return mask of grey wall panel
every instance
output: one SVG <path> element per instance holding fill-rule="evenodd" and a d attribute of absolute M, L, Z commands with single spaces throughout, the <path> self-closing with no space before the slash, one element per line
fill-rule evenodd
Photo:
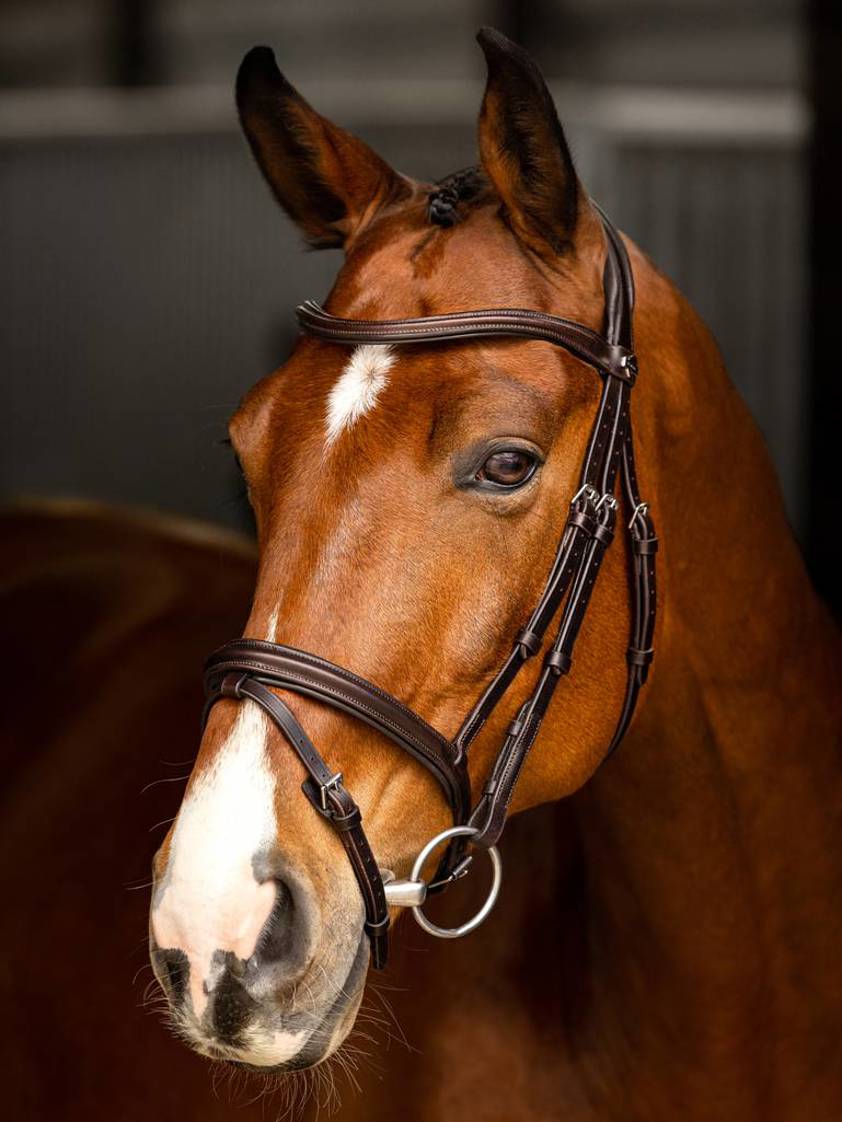
<path fill-rule="evenodd" d="M 3 371 L 6 429 L 0 460 L 3 494 L 72 494 L 163 507 L 234 524 L 243 517 L 229 451 L 218 444 L 240 395 L 283 360 L 294 336 L 293 306 L 304 298 L 325 295 L 341 260 L 336 252 L 308 253 L 264 186 L 238 134 L 228 133 L 0 145 L 0 359 Z M 447 128 L 412 136 L 369 132 L 384 151 L 430 175 L 443 174 L 466 160 L 471 136 Z M 430 153 L 425 159 L 411 161 L 413 143 Z"/>
<path fill-rule="evenodd" d="M 799 146 L 728 146 L 619 142 L 603 147 L 591 180 L 617 220 L 646 250 L 656 263 L 685 293 L 714 332 L 729 371 L 763 431 L 778 470 L 791 520 L 797 530 L 803 530 L 808 380 L 806 325 L 807 258 L 806 178 Z"/>
<path fill-rule="evenodd" d="M 283 360 L 293 336 L 292 306 L 305 297 L 324 295 L 340 262 L 337 253 L 303 253 L 297 236 L 277 209 L 236 133 L 226 129 L 114 138 L 99 136 L 0 143 L 0 355 L 3 372 L 6 427 L 0 458 L 4 494 L 74 494 L 161 507 L 238 525 L 245 517 L 229 452 L 220 446 L 226 420 L 243 391 Z M 582 111 L 571 128 L 582 176 L 611 213 L 679 284 L 712 326 L 737 383 L 761 423 L 777 462 L 793 520 L 799 525 L 803 479 L 805 228 L 801 148 L 791 138 L 723 144 L 714 137 L 686 139 L 590 126 Z M 473 124 L 460 125 L 356 127 L 399 167 L 433 179 L 474 160 Z"/>

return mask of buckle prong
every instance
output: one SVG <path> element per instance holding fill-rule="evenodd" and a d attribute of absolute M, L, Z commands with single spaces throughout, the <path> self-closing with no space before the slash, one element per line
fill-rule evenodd
<path fill-rule="evenodd" d="M 336 790 L 338 786 L 342 784 L 343 780 L 343 773 L 337 772 L 329 779 L 324 783 L 319 785 L 319 790 L 320 802 L 322 810 L 328 812 L 328 797 L 330 792 Z"/>
<path fill-rule="evenodd" d="M 585 497 L 589 501 L 595 503 L 598 499 L 598 493 L 594 487 L 589 483 L 585 483 L 576 493 L 571 500 L 571 506 L 577 502 L 581 497 Z"/>
<path fill-rule="evenodd" d="M 599 511 L 605 504 L 609 509 L 617 511 L 616 510 L 619 504 L 617 498 L 610 492 L 605 492 L 596 504 L 596 510 Z"/>
<path fill-rule="evenodd" d="M 640 501 L 635 507 L 628 525 L 630 531 L 633 527 L 635 522 L 639 515 L 644 515 L 648 513 L 649 505 L 647 501 Z"/>

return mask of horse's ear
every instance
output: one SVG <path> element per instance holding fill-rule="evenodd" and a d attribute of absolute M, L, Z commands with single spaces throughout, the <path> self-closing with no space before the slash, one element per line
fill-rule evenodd
<path fill-rule="evenodd" d="M 488 76 L 479 122 L 479 145 L 482 164 L 502 200 L 505 216 L 519 238 L 539 253 L 561 254 L 572 245 L 580 208 L 580 190 L 569 149 L 549 91 L 537 65 L 527 52 L 493 29 L 483 28 L 476 37 L 486 57 Z"/>
<path fill-rule="evenodd" d="M 411 194 L 411 183 L 392 169 L 363 142 L 318 114 L 280 73 L 270 47 L 254 47 L 243 59 L 237 76 L 236 99 L 241 123 L 258 163 L 280 204 L 303 232 L 309 243 L 316 248 L 344 246 L 383 205 Z"/>

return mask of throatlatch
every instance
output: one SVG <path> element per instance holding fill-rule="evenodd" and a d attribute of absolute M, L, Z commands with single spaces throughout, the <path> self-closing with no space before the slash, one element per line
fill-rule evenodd
<path fill-rule="evenodd" d="M 290 744 L 308 773 L 302 789 L 314 807 L 339 834 L 361 891 L 374 967 L 384 967 L 388 951 L 389 906 L 410 907 L 422 928 L 439 937 L 455 938 L 474 930 L 490 913 L 499 892 L 502 865 L 496 848 L 522 767 L 536 740 L 560 678 L 570 671 L 575 645 L 605 553 L 614 538 L 620 504 L 614 493 L 619 475 L 629 517 L 627 529 L 631 547 L 632 622 L 625 698 L 606 757 L 616 749 L 628 726 L 652 659 L 656 604 L 655 559 L 658 544 L 647 504 L 640 499 L 635 470 L 630 395 L 638 372 L 633 343 L 634 281 L 624 244 L 605 215 L 601 215 L 608 243 L 604 275 L 605 329 L 601 336 L 583 325 L 541 312 L 511 308 L 480 310 L 409 319 L 377 321 L 338 318 L 309 301 L 296 310 L 303 331 L 334 343 L 429 344 L 495 336 L 536 338 L 561 346 L 596 370 L 604 382 L 576 493 L 571 501 L 557 553 L 537 606 L 515 639 L 511 652 L 450 742 L 404 704 L 374 684 L 318 656 L 279 644 L 245 639 L 225 644 L 205 664 L 206 714 L 219 698 L 249 699 L 262 707 Z M 398 880 L 377 865 L 363 829 L 360 810 L 338 774 L 330 769 L 291 710 L 273 689 L 302 693 L 367 723 L 409 753 L 437 779 L 451 809 L 454 825 L 425 844 L 407 880 Z M 561 608 L 560 621 L 534 690 L 515 716 L 476 804 L 472 809 L 466 753 L 524 664 L 543 650 L 547 629 Z M 469 870 L 466 845 L 488 850 L 494 878 L 487 901 L 474 918 L 454 929 L 437 928 L 421 911 L 427 894 L 444 888 Z M 432 883 L 422 879 L 426 860 L 443 843 L 448 845 Z"/>

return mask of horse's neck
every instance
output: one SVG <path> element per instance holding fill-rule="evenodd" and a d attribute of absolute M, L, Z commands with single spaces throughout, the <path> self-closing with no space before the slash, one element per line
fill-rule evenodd
<path fill-rule="evenodd" d="M 838 942 L 842 879 L 839 648 L 835 630 L 809 584 L 782 511 L 778 492 L 763 444 L 726 380 L 714 349 L 693 315 L 682 308 L 679 331 L 648 401 L 657 412 L 660 461 L 653 505 L 661 539 L 661 622 L 656 643 L 656 661 L 637 721 L 617 754 L 578 797 L 589 883 L 590 969 L 600 1032 L 613 1031 L 630 1068 L 642 1053 L 653 1082 L 646 1093 L 657 1100 L 660 1063 L 677 1065 L 701 1105 L 715 1095 L 730 1106 L 717 1117 L 776 1118 L 756 1097 L 778 1081 L 796 1087 L 809 1080 L 804 1064 L 839 1037 L 842 983 Z M 644 304 L 641 381 L 647 376 L 647 318 Z M 639 1070 L 629 1074 L 629 1088 L 648 1082 Z M 666 299 L 658 279 L 650 296 Z"/>

